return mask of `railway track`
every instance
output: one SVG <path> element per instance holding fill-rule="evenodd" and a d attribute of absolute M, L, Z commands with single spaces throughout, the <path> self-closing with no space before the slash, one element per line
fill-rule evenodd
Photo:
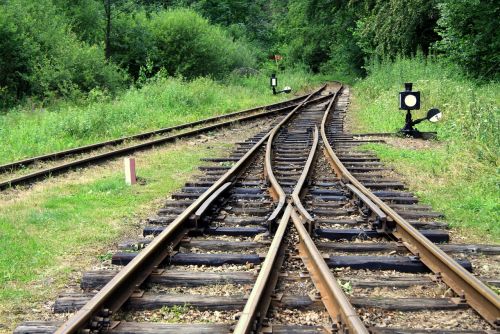
<path fill-rule="evenodd" d="M 282 102 L 258 107 L 171 127 L 159 129 L 116 139 L 34 157 L 0 165 L 0 191 L 20 185 L 30 184 L 48 177 L 63 173 L 76 168 L 87 166 L 132 153 L 137 151 L 149 149 L 166 143 L 173 142 L 178 139 L 202 134 L 235 124 L 242 123 L 265 117 L 271 117 L 275 114 L 281 114 L 291 110 L 303 101 L 308 96 L 306 95 Z M 314 94 L 311 103 L 318 97 Z"/>
<path fill-rule="evenodd" d="M 327 333 L 331 332 L 358 333 L 453 333 L 455 329 L 470 333 L 484 333 L 495 330 L 500 313 L 498 296 L 487 286 L 464 269 L 472 270 L 471 261 L 463 256 L 455 261 L 442 251 L 470 256 L 489 254 L 498 257 L 500 247 L 483 245 L 435 244 L 448 242 L 449 236 L 443 224 L 434 221 L 441 216 L 423 205 L 396 180 L 388 179 L 386 170 L 372 154 L 354 149 L 364 140 L 357 140 L 343 131 L 343 118 L 348 106 L 349 91 L 339 85 L 333 85 L 305 98 L 281 119 L 276 119 L 270 128 L 239 144 L 229 157 L 207 159 L 214 164 L 202 167 L 204 175 L 172 196 L 156 216 L 149 219 L 142 239 L 124 243 L 114 255 L 110 269 L 87 272 L 82 278 L 80 291 L 62 294 L 53 307 L 55 312 L 71 314 L 65 322 L 29 322 L 19 326 L 15 333 L 96 333 L 100 332 L 113 333 Z M 499 286 L 498 277 L 480 277 L 485 283 Z M 444 323 L 446 318 L 457 321 L 456 326 Z M 434 328 L 427 331 L 417 328 Z"/>

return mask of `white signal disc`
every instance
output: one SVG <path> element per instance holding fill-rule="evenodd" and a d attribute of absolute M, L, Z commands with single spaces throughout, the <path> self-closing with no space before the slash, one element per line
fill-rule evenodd
<path fill-rule="evenodd" d="M 434 123 L 435 122 L 439 122 L 437 121 L 441 120 L 442 116 L 442 113 L 439 113 L 435 115 L 429 119 L 429 121 Z"/>
<path fill-rule="evenodd" d="M 409 107 L 414 107 L 416 105 L 417 101 L 415 95 L 406 95 L 404 99 L 405 105 Z"/>

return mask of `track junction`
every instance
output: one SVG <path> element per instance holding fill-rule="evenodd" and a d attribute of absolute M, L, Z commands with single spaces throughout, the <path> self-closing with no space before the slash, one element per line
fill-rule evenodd
<path fill-rule="evenodd" d="M 113 267 L 108 270 L 86 272 L 82 278 L 80 291 L 62 294 L 53 307 L 55 312 L 69 314 L 65 322 L 27 322 L 16 328 L 16 333 L 343 333 L 484 333 L 498 331 L 500 316 L 500 299 L 490 286 L 500 286 L 499 277 L 475 277 L 469 256 L 499 256 L 500 246 L 447 244 L 450 238 L 445 224 L 436 222 L 442 215 L 425 206 L 397 180 L 393 179 L 379 160 L 369 152 L 358 149 L 359 145 L 373 140 L 360 139 L 344 131 L 344 120 L 349 104 L 349 88 L 335 82 L 283 105 L 269 106 L 221 118 L 176 129 L 190 129 L 177 134 L 156 138 L 145 141 L 150 147 L 177 135 L 186 136 L 221 127 L 231 122 L 251 122 L 255 119 L 265 119 L 269 128 L 239 143 L 229 157 L 205 159 L 211 164 L 200 168 L 204 174 L 171 196 L 157 215 L 149 219 L 143 231 L 144 238 L 124 243 L 112 259 Z M 444 323 L 447 314 L 461 314 L 454 326 Z M 113 150 L 112 157 L 143 148 L 131 144 L 125 151 Z M 387 296 L 374 294 L 374 290 L 388 291 Z M 14 163 L 3 170 L 18 168 Z M 96 162 L 105 158 L 93 155 Z M 393 297 L 394 290 L 400 293 L 398 298 Z M 159 132 L 139 138 L 150 138 Z"/>

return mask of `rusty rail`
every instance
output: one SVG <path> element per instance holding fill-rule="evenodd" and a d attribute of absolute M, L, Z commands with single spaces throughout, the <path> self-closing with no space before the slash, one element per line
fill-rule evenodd
<path fill-rule="evenodd" d="M 273 172 L 272 167 L 272 159 L 271 159 L 273 143 L 274 138 L 278 131 L 285 123 L 289 121 L 296 111 L 305 105 L 308 101 L 310 97 L 309 95 L 302 103 L 298 105 L 277 125 L 273 129 L 267 143 L 266 149 L 264 169 L 264 175 L 270 186 L 269 190 L 271 195 L 274 200 L 278 202 L 277 207 L 268 219 L 269 223 L 272 224 L 276 219 L 282 211 L 285 205 L 286 196 L 283 190 L 276 179 Z M 321 89 L 322 91 L 326 86 L 325 84 Z"/>
<path fill-rule="evenodd" d="M 290 217 L 292 209 L 292 205 L 288 204 L 280 221 L 278 227 L 254 285 L 247 302 L 242 312 L 235 328 L 234 333 L 240 334 L 257 333 L 262 323 L 262 319 L 266 316 L 271 300 L 271 295 L 276 285 L 280 268 L 283 261 L 284 249 L 284 245 L 283 241 Z"/>
<path fill-rule="evenodd" d="M 278 225 L 271 244 L 249 297 L 235 327 L 234 333 L 243 334 L 257 332 L 262 325 L 262 321 L 266 314 L 271 301 L 271 295 L 276 285 L 278 278 L 278 274 L 282 264 L 284 256 L 284 245 L 283 241 L 290 217 L 292 207 L 290 203 L 286 208 L 284 213 Z M 272 170 L 272 158 L 273 141 L 275 136 L 282 126 L 290 120 L 297 110 L 301 108 L 307 99 L 300 105 L 299 105 L 291 112 L 278 124 L 273 129 L 270 134 L 266 147 L 264 169 L 264 174 L 269 184 L 269 190 L 273 199 L 277 204 L 275 209 L 268 219 L 269 227 L 273 223 L 282 211 L 286 200 L 286 195 L 276 178 Z M 316 136 L 316 141 L 318 140 L 318 136 Z"/>
<path fill-rule="evenodd" d="M 321 299 L 333 321 L 334 321 L 339 332 L 349 333 L 368 334 L 369 332 L 350 303 L 348 298 L 345 294 L 325 262 L 321 254 L 315 245 L 304 225 L 305 217 L 301 216 L 298 211 L 294 209 L 291 213 L 291 217 L 294 225 L 299 235 L 299 255 L 303 260 L 307 268 L 316 287 L 320 293 Z"/>
<path fill-rule="evenodd" d="M 303 171 L 298 181 L 296 186 L 293 191 L 291 197 L 294 204 L 297 209 L 301 214 L 304 218 L 308 225 L 311 226 L 314 219 L 312 217 L 305 209 L 300 201 L 300 197 L 304 184 L 308 178 L 312 170 L 311 166 L 313 163 L 319 141 L 318 129 L 315 127 L 314 135 L 313 140 L 313 145 L 310 152 Z M 332 99 L 335 99 L 335 95 Z"/>
<path fill-rule="evenodd" d="M 299 99 L 304 99 L 308 96 L 307 94 L 291 99 L 273 104 L 260 106 L 226 114 L 212 117 L 196 121 L 170 127 L 162 128 L 133 135 L 110 140 L 60 151 L 24 159 L 0 165 L 0 173 L 9 171 L 28 166 L 36 162 L 58 159 L 66 156 L 83 153 L 107 146 L 114 145 L 118 145 L 127 141 L 142 139 L 171 132 L 176 130 L 180 130 L 215 121 L 217 121 L 261 110 L 269 110 L 276 107 L 281 109 L 272 111 L 279 111 L 289 109 L 294 106 L 282 107 L 281 106 L 288 103 L 296 103 Z"/>
<path fill-rule="evenodd" d="M 212 195 L 222 187 L 227 187 L 227 182 L 234 182 L 236 178 L 248 164 L 259 149 L 271 135 L 272 130 L 264 136 L 229 170 L 184 211 L 161 233 L 108 283 L 85 305 L 65 322 L 55 333 L 61 334 L 66 333 L 74 333 L 86 328 L 100 329 L 109 325 L 110 316 L 124 304 L 133 293 L 158 266 L 170 255 L 171 251 L 189 231 L 188 220 L 207 201 L 213 201 Z M 286 116 L 288 120 L 295 113 L 295 109 Z M 306 97 L 309 99 L 315 92 Z M 320 90 L 324 89 L 324 85 Z"/>
<path fill-rule="evenodd" d="M 423 235 L 389 206 L 365 187 L 347 170 L 335 153 L 328 140 L 326 133 L 326 124 L 333 102 L 328 106 L 321 125 L 321 135 L 325 146 L 324 153 L 332 168 L 344 183 L 350 183 L 383 211 L 396 225 L 393 229 L 388 228 L 386 224 L 382 224 L 386 232 L 390 233 L 403 242 L 410 252 L 419 257 L 421 261 L 458 295 L 465 299 L 467 303 L 494 327 L 500 326 L 500 298 L 482 282 L 466 270 L 448 255 Z"/>
<path fill-rule="evenodd" d="M 31 173 L 0 182 L 0 191 L 18 185 L 30 183 L 48 176 L 59 174 L 76 167 L 80 167 L 132 153 L 133 152 L 143 150 L 182 138 L 192 136 L 233 124 L 239 122 L 243 122 L 267 116 L 281 112 L 286 111 L 295 106 L 302 106 L 311 102 L 325 99 L 325 97 L 320 97 L 310 100 L 311 96 L 316 95 L 324 89 L 324 86 L 305 97 L 305 100 L 295 105 L 285 107 L 275 110 L 271 110 L 247 115 L 255 110 L 251 109 L 220 116 L 168 128 L 157 130 L 136 135 L 68 150 L 28 159 L 0 166 L 0 173 L 10 169 L 16 169 L 23 165 L 28 165 L 38 161 L 45 161 L 59 158 L 75 154 L 88 152 L 101 147 L 117 145 L 129 140 L 140 139 L 155 135 L 182 129 L 187 128 L 217 120 L 220 120 L 242 114 L 247 116 L 240 117 L 236 119 L 225 121 L 172 135 L 165 136 L 129 146 L 83 158 L 47 168 L 35 171 Z"/>
<path fill-rule="evenodd" d="M 299 233 L 300 239 L 299 251 L 306 257 L 304 261 L 316 286 L 322 295 L 322 299 L 330 315 L 343 333 L 346 328 L 351 333 L 358 333 L 367 334 L 368 332 L 330 271 L 323 258 L 315 246 L 310 236 L 303 225 L 305 218 L 301 217 L 292 203 L 298 204 L 302 211 L 310 217 L 300 202 L 300 193 L 310 173 L 319 141 L 318 129 L 316 127 L 312 146 L 302 174 L 293 191 L 292 199 L 286 207 L 271 245 L 258 277 L 247 302 L 236 326 L 234 332 L 238 334 L 254 333 L 259 331 L 262 325 L 262 319 L 267 313 L 270 302 L 271 294 L 277 284 L 277 278 L 281 265 L 283 249 L 283 238 L 291 217 Z M 276 193 L 285 193 L 275 178 Z M 266 172 L 271 179 L 275 176 L 271 169 Z M 269 143 L 272 139 L 268 140 L 268 151 L 272 147 Z M 266 164 L 267 168 L 271 168 L 271 164 Z"/>
<path fill-rule="evenodd" d="M 316 154 L 319 141 L 318 130 L 316 126 L 314 134 L 314 142 L 303 171 L 296 186 L 293 191 L 292 196 L 292 201 L 295 207 L 291 210 L 291 218 L 299 236 L 299 254 L 311 275 L 314 284 L 322 297 L 322 301 L 326 308 L 331 318 L 335 322 L 338 332 L 344 332 L 362 334 L 367 334 L 368 331 L 352 306 L 344 292 L 331 272 L 323 257 L 315 245 L 310 235 L 314 220 L 304 207 L 301 201 L 301 197 L 303 186 L 309 178 L 313 162 Z M 332 99 L 332 102 L 336 100 L 339 90 Z M 308 230 L 303 226 L 308 226 Z"/>

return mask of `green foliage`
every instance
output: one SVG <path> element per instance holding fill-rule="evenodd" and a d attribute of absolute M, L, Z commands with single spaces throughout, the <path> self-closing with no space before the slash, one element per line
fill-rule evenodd
<path fill-rule="evenodd" d="M 498 80 L 500 77 L 500 31 L 498 28 L 498 20 L 494 18 L 500 16 L 500 5 L 498 1 L 490 0 L 441 0 L 439 7 L 441 16 L 437 23 L 439 27 L 438 31 L 442 39 L 436 43 L 436 49 L 442 53 L 442 55 L 452 63 L 458 64 L 467 72 L 475 76 L 482 78 L 492 78 Z"/>
<path fill-rule="evenodd" d="M 190 10 L 184 9 L 164 11 L 152 15 L 150 23 L 155 46 L 157 51 L 150 56 L 157 69 L 163 68 L 171 75 L 180 75 L 190 78 L 209 75 L 220 78 L 227 74 L 235 68 L 253 66 L 253 58 L 250 49 L 241 43 L 232 41 L 226 33 L 220 28 L 209 24 L 207 20 Z"/>
<path fill-rule="evenodd" d="M 225 148 L 224 144 L 199 144 L 195 150 L 185 144 L 179 143 L 177 147 L 172 147 L 167 150 L 155 150 L 136 156 L 140 169 L 141 178 L 147 180 L 146 184 L 135 187 L 127 186 L 123 180 L 123 171 L 115 168 L 103 168 L 97 173 L 89 172 L 84 179 L 74 182 L 47 184 L 42 189 L 26 192 L 19 200 L 13 201 L 2 198 L 0 205 L 0 243 L 2 247 L 0 254 L 0 321 L 3 325 L 2 332 L 12 332 L 17 325 L 26 319 L 26 309 L 37 309 L 48 300 L 54 300 L 58 292 L 65 287 L 80 263 L 83 270 L 90 263 L 95 263 L 96 259 L 109 260 L 109 246 L 121 236 L 137 228 L 137 218 L 146 213 L 151 205 L 182 186 L 201 163 L 200 158 L 220 155 Z M 181 312 L 181 308 L 174 308 L 177 312 Z"/>
<path fill-rule="evenodd" d="M 91 91 L 86 101 L 79 106 L 72 103 L 64 103 L 40 110 L 32 110 L 30 105 L 24 108 L 18 107 L 5 114 L 0 114 L 0 137 L 3 143 L 0 147 L 0 163 L 60 150 L 157 128 L 170 126 L 267 103 L 271 103 L 288 97 L 283 95 L 274 96 L 270 93 L 268 75 L 262 75 L 247 77 L 232 75 L 228 78 L 228 84 L 219 83 L 207 78 L 200 78 L 189 81 L 178 78 L 168 78 L 160 74 L 151 79 L 143 79 L 142 87 L 129 89 L 117 98 L 112 100 L 105 92 L 96 89 Z M 289 85 L 295 90 L 304 88 L 313 83 L 319 82 L 322 78 L 313 77 L 303 72 L 280 73 L 280 81 Z"/>
<path fill-rule="evenodd" d="M 145 5 L 149 9 L 187 8 L 193 9 L 198 13 L 209 20 L 209 23 L 224 26 L 232 37 L 238 40 L 248 40 L 253 44 L 266 47 L 270 47 L 275 39 L 272 30 L 273 21 L 271 4 L 269 0 L 255 0 L 251 1 L 247 0 L 141 0 L 140 3 Z"/>
<path fill-rule="evenodd" d="M 103 58 L 102 50 L 97 47 L 78 41 L 75 36 L 68 31 L 69 27 L 64 18 L 58 14 L 57 9 L 50 0 L 42 0 L 34 2 L 21 0 L 13 0 L 0 5 L 0 51 L 0 63 L 2 67 L 0 78 L 0 89 L 1 107 L 7 106 L 14 101 L 27 95 L 34 95 L 43 99 L 58 96 L 72 96 L 80 91 L 87 92 L 97 87 L 111 91 L 115 91 L 123 87 L 127 77 L 115 65 L 106 63 Z"/>
<path fill-rule="evenodd" d="M 397 92 L 403 89 L 403 82 L 413 82 L 415 90 L 421 91 L 422 101 L 421 110 L 413 113 L 415 118 L 424 116 L 427 110 L 432 107 L 438 107 L 443 113 L 442 122 L 434 124 L 427 122 L 417 125 L 418 129 L 428 131 L 437 131 L 441 143 L 426 150 L 416 150 L 408 148 L 390 148 L 380 145 L 371 146 L 383 159 L 394 163 L 399 172 L 408 176 L 406 180 L 425 202 L 432 204 L 434 208 L 445 213 L 450 222 L 463 226 L 471 227 L 482 232 L 486 232 L 498 240 L 500 233 L 498 222 L 500 209 L 498 203 L 498 168 L 500 152 L 500 138 L 498 134 L 500 122 L 499 101 L 498 94 L 500 83 L 478 83 L 464 76 L 457 68 L 439 61 L 421 56 L 413 59 L 399 58 L 393 63 L 387 61 L 380 63 L 375 62 L 369 68 L 369 76 L 354 86 L 356 111 L 355 116 L 356 131 L 379 132 L 393 132 L 404 125 L 404 113 L 398 110 Z"/>
<path fill-rule="evenodd" d="M 356 85 L 361 103 L 369 105 L 360 112 L 363 120 L 370 120 L 364 124 L 372 124 L 370 130 L 393 131 L 403 126 L 404 120 L 404 114 L 397 110 L 397 98 L 396 93 L 402 89 L 404 82 L 414 82 L 414 89 L 421 91 L 422 99 L 421 111 L 415 113 L 416 117 L 423 117 L 426 111 L 433 107 L 437 107 L 443 111 L 443 121 L 435 124 L 425 122 L 418 126 L 420 129 L 438 131 L 441 138 L 446 140 L 467 142 L 467 147 L 473 149 L 478 158 L 494 163 L 500 154 L 500 138 L 498 134 L 500 119 L 498 91 L 500 87 L 498 83 L 480 84 L 464 77 L 456 66 L 452 66 L 433 59 L 427 59 L 421 56 L 414 58 L 399 58 L 393 63 L 389 61 L 375 62 L 368 67 L 369 75 L 367 79 Z"/>
<path fill-rule="evenodd" d="M 405 179 L 410 188 L 415 190 L 422 203 L 430 204 L 434 210 L 444 213 L 447 221 L 455 228 L 462 231 L 470 238 L 475 236 L 483 242 L 493 241 L 497 243 L 500 239 L 500 226 L 498 222 L 500 218 L 500 205 L 498 201 L 499 192 L 496 168 L 477 160 L 465 144 L 452 143 L 446 146 L 438 146 L 428 149 L 397 148 L 381 144 L 372 144 L 363 146 L 362 149 L 369 149 L 375 152 L 382 160 L 395 168 Z"/>
<path fill-rule="evenodd" d="M 104 33 L 104 8 L 102 0 L 53 0 L 54 4 L 61 10 L 63 11 L 71 27 L 72 32 L 76 34 L 80 39 L 90 44 L 99 44 L 103 41 Z"/>
<path fill-rule="evenodd" d="M 436 4 L 439 0 L 426 1 L 428 0 L 415 0 L 411 1 L 403 0 L 376 0 L 373 6 L 367 6 L 366 14 L 356 21 L 356 28 L 353 35 L 357 38 L 357 43 L 369 58 L 377 57 L 382 58 L 388 57 L 393 58 L 397 55 L 410 55 L 415 54 L 418 46 L 427 54 L 431 44 L 436 41 L 438 37 L 434 30 L 438 15 L 436 8 Z"/>
<path fill-rule="evenodd" d="M 334 73 L 341 76 L 357 76 L 361 74 L 361 67 L 363 63 L 363 55 L 353 39 L 351 30 L 355 27 L 355 21 L 360 9 L 359 5 L 351 4 L 347 1 L 332 2 L 327 0 L 292 0 L 288 3 L 286 15 L 277 18 L 278 26 L 277 30 L 280 37 L 280 48 L 284 53 L 288 64 L 302 63 L 309 67 L 313 72 L 321 72 Z"/>
<path fill-rule="evenodd" d="M 119 64 L 126 69 L 131 74 L 133 78 L 137 79 L 141 68 L 146 66 L 148 59 L 156 55 L 157 57 L 168 56 L 158 54 L 149 20 L 148 15 L 144 10 L 135 10 L 131 12 L 120 10 L 115 10 L 112 20 L 111 39 L 111 56 L 113 61 Z"/>

